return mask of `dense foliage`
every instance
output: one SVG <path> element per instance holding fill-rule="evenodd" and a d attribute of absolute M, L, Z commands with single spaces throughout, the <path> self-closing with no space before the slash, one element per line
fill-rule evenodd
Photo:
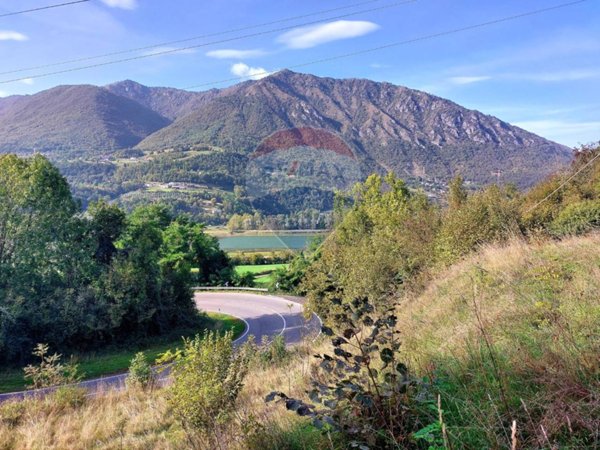
<path fill-rule="evenodd" d="M 191 285 L 197 282 L 208 282 L 217 277 L 227 277 L 231 270 L 227 257 L 218 247 L 217 240 L 203 233 L 203 226 L 183 217 L 173 217 L 165 206 L 153 205 L 138 208 L 128 216 L 116 206 L 101 202 L 91 205 L 87 213 L 82 214 L 72 197 L 67 182 L 47 159 L 38 155 L 28 159 L 7 155 L 0 157 L 0 360 L 4 362 L 24 362 L 36 344 L 43 341 L 59 352 L 93 349 L 141 337 L 161 334 L 182 326 L 198 325 L 199 318 L 192 300 Z M 198 269 L 197 280 L 191 274 L 192 266 Z"/>
<path fill-rule="evenodd" d="M 346 212 L 342 220 L 321 250 L 320 257 L 307 271 L 302 288 L 307 294 L 312 308 L 323 318 L 329 317 L 335 309 L 331 304 L 332 299 L 342 298 L 346 301 L 364 297 L 377 306 L 402 285 L 405 280 L 433 260 L 434 237 L 439 225 L 439 211 L 422 193 L 410 191 L 403 181 L 390 174 L 384 178 L 378 175 L 371 175 L 364 184 L 357 185 L 354 192 L 354 203 Z"/>
<path fill-rule="evenodd" d="M 404 183 L 392 174 L 385 176 L 373 175 L 354 189 L 352 203 L 342 202 L 343 211 L 336 213 L 338 224 L 319 253 L 317 261 L 299 273 L 291 273 L 296 269 L 291 265 L 287 277 L 301 276 L 300 292 L 306 292 L 313 309 L 326 319 L 334 309 L 330 300 L 339 296 L 346 300 L 364 296 L 376 303 L 400 294 L 407 285 L 417 289 L 431 270 L 454 263 L 485 244 L 503 242 L 511 238 L 525 238 L 536 235 L 555 237 L 578 234 L 597 228 L 600 224 L 600 159 L 596 159 L 600 153 L 600 148 L 588 146 L 578 150 L 572 166 L 569 170 L 552 176 L 525 193 L 521 193 L 513 186 L 492 185 L 476 192 L 468 192 L 461 177 L 455 178 L 449 185 L 446 208 L 440 208 L 421 193 L 409 190 Z"/>

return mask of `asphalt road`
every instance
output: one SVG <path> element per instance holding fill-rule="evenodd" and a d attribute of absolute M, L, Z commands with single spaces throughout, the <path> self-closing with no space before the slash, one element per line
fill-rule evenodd
<path fill-rule="evenodd" d="M 295 345 L 300 343 L 305 339 L 314 339 L 319 335 L 321 324 L 319 318 L 314 314 L 308 322 L 303 316 L 303 307 L 300 303 L 280 297 L 245 293 L 213 292 L 195 293 L 195 301 L 200 311 L 219 312 L 236 317 L 244 321 L 246 325 L 246 329 L 242 335 L 235 340 L 234 345 L 239 345 L 248 340 L 251 335 L 255 336 L 256 343 L 261 344 L 264 335 L 269 341 L 278 335 L 282 335 L 288 345 Z M 88 396 L 93 396 L 108 390 L 124 388 L 127 373 L 79 382 L 77 386 L 88 389 Z M 31 397 L 41 397 L 53 391 L 54 387 L 46 389 L 0 394 L 0 402 Z"/>

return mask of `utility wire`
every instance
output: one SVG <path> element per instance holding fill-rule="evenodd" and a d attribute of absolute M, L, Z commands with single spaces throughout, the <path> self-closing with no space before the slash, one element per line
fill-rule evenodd
<path fill-rule="evenodd" d="M 549 194 L 530 208 L 525 211 L 525 215 L 526 214 L 532 211 L 538 207 L 543 203 L 549 199 L 555 194 L 559 191 L 584 170 L 591 165 L 594 161 L 600 157 L 600 150 L 597 155 L 596 155 L 589 161 L 562 183 L 554 190 Z"/>
<path fill-rule="evenodd" d="M 92 0 L 76 0 L 78 1 L 73 1 L 57 4 L 51 5 L 25 10 L 13 12 L 0 14 L 0 18 L 17 15 L 44 10 L 62 7 L 72 5 L 88 2 Z"/>
<path fill-rule="evenodd" d="M 205 43 L 161 51 L 120 59 L 55 71 L 0 81 L 0 84 L 4 84 L 26 80 L 39 78 L 100 67 L 138 60 L 158 56 L 177 53 L 184 51 L 195 49 L 212 45 L 241 40 L 246 38 L 266 35 L 290 30 L 299 27 L 306 26 L 329 21 L 390 8 L 418 1 L 419 0 L 405 0 L 388 4 L 382 6 L 330 17 L 273 29 L 253 33 Z"/>
<path fill-rule="evenodd" d="M 344 6 L 280 19 L 268 22 L 226 30 L 207 34 L 194 36 L 177 40 L 162 42 L 151 45 L 102 54 L 84 57 L 52 63 L 0 72 L 0 75 L 4 75 L 59 66 L 115 56 L 147 50 L 203 39 L 234 33 L 245 31 L 311 17 L 366 5 L 380 2 L 383 0 L 369 0 Z M 408 0 L 401 3 L 411 3 L 419 0 Z M 363 13 L 360 11 L 355 14 Z"/>
<path fill-rule="evenodd" d="M 378 51 L 399 46 L 411 44 L 436 38 L 485 27 L 496 24 L 515 20 L 579 4 L 588 0 L 577 0 L 545 8 L 530 11 L 476 24 L 444 31 L 436 33 L 425 35 L 410 39 L 370 48 L 348 53 L 292 65 L 285 67 L 288 69 L 294 69 L 316 64 L 338 60 Z M 267 75 L 272 74 L 282 69 L 274 71 L 265 71 L 246 76 L 231 78 L 189 86 L 181 89 L 193 89 L 235 81 L 252 79 L 258 75 Z"/>
<path fill-rule="evenodd" d="M 417 0 L 409 0 L 393 3 L 370 9 L 303 23 L 259 32 L 207 43 L 167 50 L 159 52 L 84 66 L 1 81 L 0 85 L 30 79 L 34 79 L 61 74 L 137 60 L 194 49 L 214 44 L 235 41 L 250 37 L 265 35 L 288 30 L 301 26 L 305 26 L 368 12 L 380 10 L 413 2 Z M 480 28 L 491 25 L 535 15 L 582 3 L 588 0 L 577 0 L 505 17 L 477 24 L 449 30 L 367 49 L 308 62 L 290 66 L 286 68 L 297 68 L 350 57 L 435 38 Z M 201 84 L 185 88 L 189 89 L 235 81 L 253 78 L 261 74 L 260 72 L 251 76 L 236 77 Z M 265 76 L 274 72 L 264 71 Z"/>

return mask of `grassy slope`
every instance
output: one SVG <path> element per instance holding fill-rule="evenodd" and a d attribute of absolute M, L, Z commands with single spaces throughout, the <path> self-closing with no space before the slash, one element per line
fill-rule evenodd
<path fill-rule="evenodd" d="M 600 426 L 600 372 L 597 360 L 600 347 L 600 234 L 535 245 L 515 242 L 503 247 L 490 247 L 441 273 L 422 295 L 412 301 L 407 300 L 399 312 L 405 358 L 423 375 L 436 375 L 447 411 L 446 415 L 450 431 L 459 446 L 471 448 L 510 447 L 511 422 L 517 420 L 519 442 L 537 448 L 554 444 L 587 448 Z"/>
<path fill-rule="evenodd" d="M 90 379 L 111 374 L 121 373 L 127 370 L 134 355 L 143 350 L 151 361 L 155 361 L 159 355 L 175 348 L 181 344 L 181 338 L 168 341 L 158 341 L 154 344 L 142 345 L 126 350 L 119 350 L 91 355 L 87 355 L 78 360 L 80 373 L 84 374 L 84 379 Z M 230 331 L 234 332 L 234 338 L 242 334 L 245 328 L 243 321 L 227 315 L 212 312 L 207 314 L 214 322 L 210 328 L 221 331 Z M 25 388 L 26 384 L 22 370 L 13 370 L 0 373 L 0 393 L 17 391 Z"/>

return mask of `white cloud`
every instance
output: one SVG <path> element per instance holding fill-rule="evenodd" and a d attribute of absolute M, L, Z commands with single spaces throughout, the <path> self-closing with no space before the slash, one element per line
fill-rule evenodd
<path fill-rule="evenodd" d="M 136 0 L 102 0 L 107 6 L 111 7 L 124 9 L 131 10 L 135 9 L 138 5 Z"/>
<path fill-rule="evenodd" d="M 22 78 L 21 83 L 28 85 L 32 85 L 34 84 L 34 80 L 30 78 L 25 78 L 27 79 L 23 79 Z"/>
<path fill-rule="evenodd" d="M 457 76 L 449 78 L 449 80 L 452 84 L 461 85 L 465 85 L 479 82 L 484 81 L 491 79 L 491 77 L 489 76 Z"/>
<path fill-rule="evenodd" d="M 256 80 L 263 78 L 271 74 L 270 72 L 263 68 L 259 67 L 251 67 L 245 64 L 240 62 L 235 64 L 231 66 L 231 73 L 237 76 L 251 79 Z"/>
<path fill-rule="evenodd" d="M 4 91 L 0 91 L 0 98 L 1 98 L 9 96 L 9 94 L 8 93 Z"/>
<path fill-rule="evenodd" d="M 260 49 L 241 50 L 231 49 L 218 49 L 206 53 L 206 56 L 213 58 L 220 59 L 236 59 L 253 58 L 263 56 L 267 53 Z"/>
<path fill-rule="evenodd" d="M 156 47 L 144 52 L 143 55 L 146 56 L 156 55 L 159 56 L 164 56 L 182 54 L 192 54 L 196 53 L 196 49 L 182 49 L 180 50 L 176 47 L 161 46 L 163 47 Z"/>
<path fill-rule="evenodd" d="M 540 135 L 546 138 L 562 143 L 566 145 L 575 146 L 581 143 L 586 143 L 598 140 L 600 129 L 600 121 L 595 121 L 575 122 L 559 120 L 532 120 L 530 121 L 524 121 L 513 123 L 517 126 Z"/>
<path fill-rule="evenodd" d="M 600 70 L 575 69 L 573 70 L 551 72 L 523 73 L 510 74 L 506 75 L 506 78 L 520 80 L 539 82 L 553 82 L 576 81 L 588 79 L 599 78 L 600 76 Z"/>
<path fill-rule="evenodd" d="M 296 28 L 281 35 L 277 39 L 277 41 L 286 45 L 287 47 L 295 49 L 304 49 L 314 47 L 328 42 L 362 36 L 372 32 L 380 28 L 377 24 L 367 21 L 353 21 L 339 20 L 323 24 Z"/>
<path fill-rule="evenodd" d="M 29 39 L 28 36 L 25 35 L 21 33 L 14 31 L 4 30 L 0 30 L 0 41 L 25 41 Z"/>

